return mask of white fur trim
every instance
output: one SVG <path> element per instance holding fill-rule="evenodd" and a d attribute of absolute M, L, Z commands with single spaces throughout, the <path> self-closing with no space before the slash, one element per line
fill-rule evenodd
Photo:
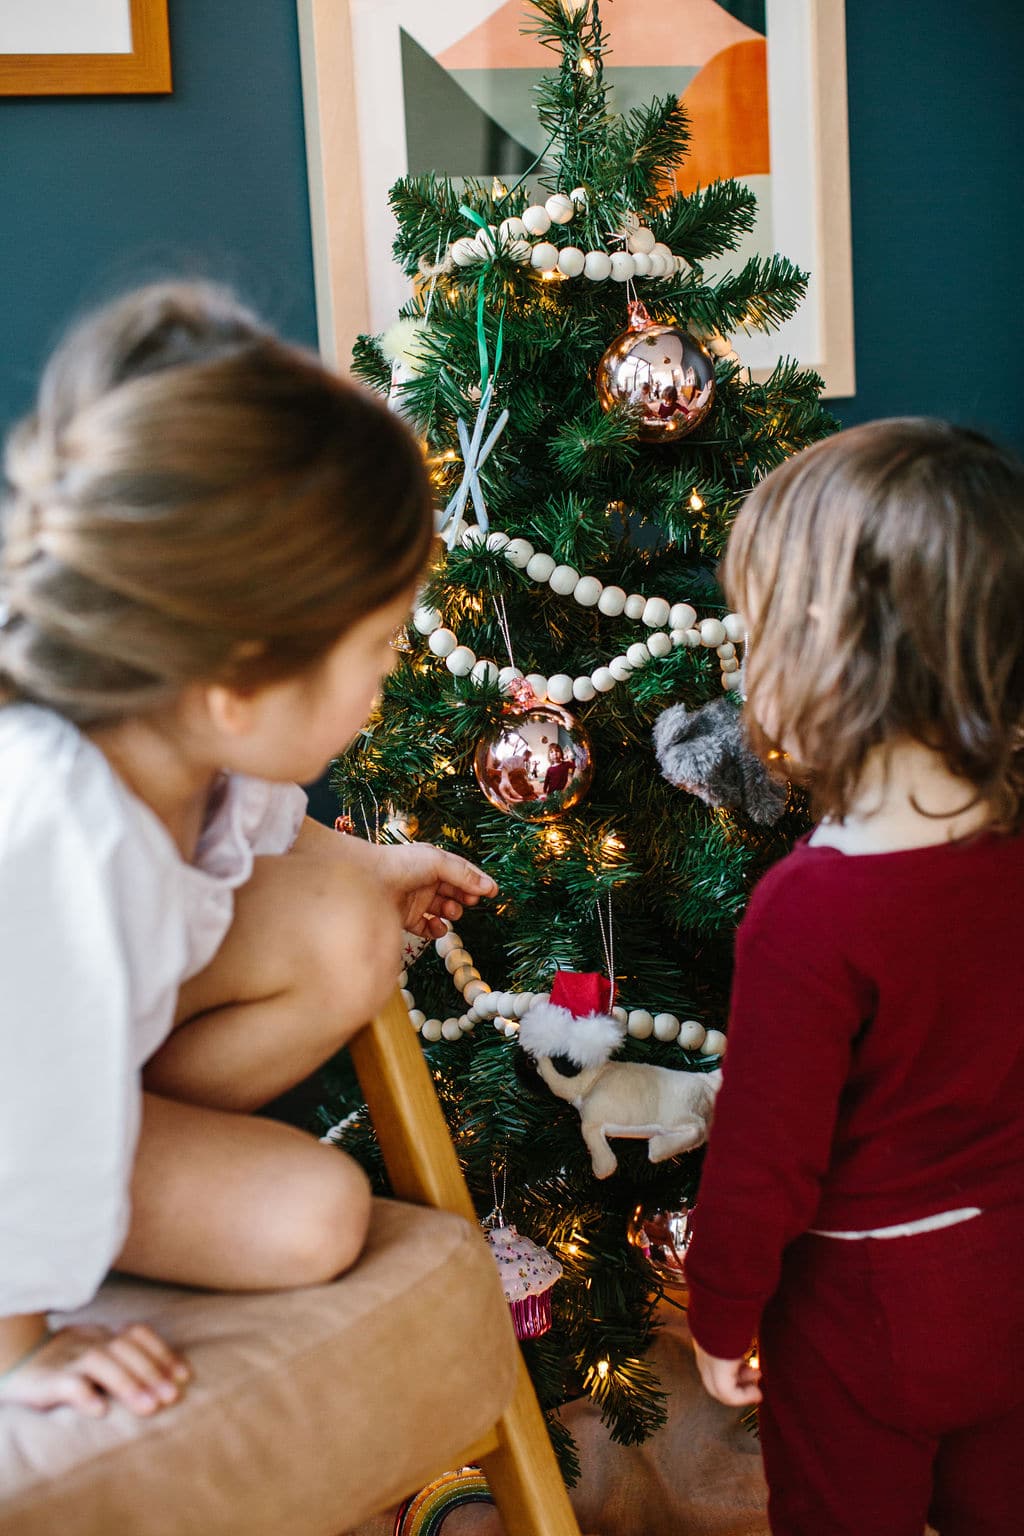
<path fill-rule="evenodd" d="M 519 1035 L 520 1044 L 533 1057 L 565 1056 L 581 1070 L 603 1064 L 621 1045 L 625 1036 L 625 1027 L 609 1016 L 594 1014 L 581 1018 L 574 1017 L 566 1008 L 546 1003 L 533 1006 L 520 1022 Z"/>

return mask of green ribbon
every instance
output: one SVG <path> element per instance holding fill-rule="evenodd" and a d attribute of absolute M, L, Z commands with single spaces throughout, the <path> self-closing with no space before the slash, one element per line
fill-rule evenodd
<path fill-rule="evenodd" d="M 497 376 L 503 352 L 503 327 L 505 308 L 504 302 L 499 315 L 493 367 L 491 363 L 485 325 L 486 278 L 493 266 L 493 253 L 483 264 L 478 281 L 477 306 L 477 336 L 480 365 L 480 387 L 482 393 L 486 391 L 490 382 Z M 466 205 L 460 205 L 459 212 L 486 233 L 489 242 L 491 240 L 490 229 L 486 219 L 477 211 Z"/>

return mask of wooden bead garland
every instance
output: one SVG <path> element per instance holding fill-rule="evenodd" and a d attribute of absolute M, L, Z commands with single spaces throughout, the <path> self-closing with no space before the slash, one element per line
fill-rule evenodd
<path fill-rule="evenodd" d="M 510 1038 L 518 1033 L 518 1022 L 534 1004 L 548 1001 L 548 993 L 494 991 L 482 978 L 457 932 L 452 928 L 436 941 L 434 948 L 468 1007 L 462 1014 L 444 1019 L 428 1018 L 415 1004 L 415 998 L 408 986 L 408 972 L 402 971 L 399 982 L 412 1025 L 427 1041 L 455 1041 L 472 1032 L 477 1023 L 490 1019 L 498 1032 Z M 722 1056 L 726 1047 L 726 1036 L 719 1030 L 707 1030 L 696 1020 L 682 1020 L 668 1012 L 651 1013 L 643 1009 L 626 1010 L 616 1006 L 611 1011 L 614 1017 L 625 1025 L 630 1036 L 642 1040 L 652 1037 L 665 1042 L 676 1041 L 683 1050 L 700 1052 L 705 1056 Z"/>
<path fill-rule="evenodd" d="M 667 599 L 626 592 L 615 585 L 605 586 L 596 576 L 581 574 L 568 564 L 558 564 L 550 554 L 536 550 L 528 540 L 470 526 L 460 540 L 465 547 L 479 545 L 499 554 L 532 580 L 609 617 L 622 616 L 641 622 L 653 632 L 643 642 L 637 641 L 589 674 L 574 678 L 560 672 L 549 678 L 534 672 L 527 677 L 539 701 L 563 705 L 574 701 L 589 702 L 599 694 L 607 693 L 653 659 L 665 657 L 678 647 L 715 649 L 718 654 L 725 691 L 738 690 L 742 678 L 736 648 L 745 639 L 746 627 L 741 614 L 729 613 L 721 620 L 711 617 L 698 621 L 696 610 L 688 603 L 670 604 Z M 419 605 L 412 616 L 415 629 L 426 638 L 429 649 L 457 676 L 468 676 L 477 684 L 497 682 L 507 692 L 508 683 L 523 675 L 515 668 L 499 669 L 494 660 L 478 659 L 471 646 L 461 644 L 454 632 L 444 626 L 441 614 L 434 608 Z"/>

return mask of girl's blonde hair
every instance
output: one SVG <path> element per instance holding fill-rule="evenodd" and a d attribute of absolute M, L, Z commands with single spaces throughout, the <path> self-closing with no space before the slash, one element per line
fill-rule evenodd
<path fill-rule="evenodd" d="M 228 292 L 206 284 L 161 284 L 131 294 L 91 317 L 70 334 L 45 370 L 36 410 L 13 430 L 7 443 L 0 565 L 0 700 L 25 699 L 48 705 L 81 725 L 107 722 L 159 707 L 190 683 L 218 681 L 246 690 L 295 674 L 315 662 L 357 621 L 412 588 L 429 555 L 433 529 L 429 482 L 418 445 L 402 423 L 373 396 L 341 381 L 309 354 L 278 340 Z"/>
<path fill-rule="evenodd" d="M 1024 465 L 975 432 L 927 419 L 893 419 L 853 428 L 812 447 L 784 463 L 751 492 L 731 532 L 723 578 L 730 602 L 753 618 L 744 678 L 755 745 L 773 747 L 766 730 L 793 746 L 809 776 L 820 811 L 840 817 L 848 812 L 870 749 L 904 736 L 932 748 L 991 805 L 994 823 L 1008 830 L 1021 826 L 1024 795 Z"/>

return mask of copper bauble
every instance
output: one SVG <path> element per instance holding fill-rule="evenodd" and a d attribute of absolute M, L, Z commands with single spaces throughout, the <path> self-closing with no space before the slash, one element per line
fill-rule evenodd
<path fill-rule="evenodd" d="M 589 789 L 594 768 L 589 738 L 580 724 L 565 710 L 548 702 L 508 710 L 476 747 L 474 769 L 479 785 L 490 802 L 505 813 L 526 821 L 541 822 L 553 820 L 577 804 Z"/>
<path fill-rule="evenodd" d="M 687 435 L 701 423 L 710 411 L 715 395 L 714 358 L 694 337 L 676 325 L 651 323 L 643 304 L 630 305 L 630 327 L 613 341 L 599 363 L 596 382 L 599 401 L 605 410 L 630 405 L 642 413 L 636 432 L 640 439 L 651 442 L 670 441 Z"/>
<path fill-rule="evenodd" d="M 692 1235 L 692 1209 L 684 1205 L 679 1210 L 651 1209 L 637 1206 L 630 1221 L 627 1234 L 629 1242 L 642 1254 L 659 1283 L 670 1288 L 687 1288 L 684 1266 L 685 1255 Z"/>

